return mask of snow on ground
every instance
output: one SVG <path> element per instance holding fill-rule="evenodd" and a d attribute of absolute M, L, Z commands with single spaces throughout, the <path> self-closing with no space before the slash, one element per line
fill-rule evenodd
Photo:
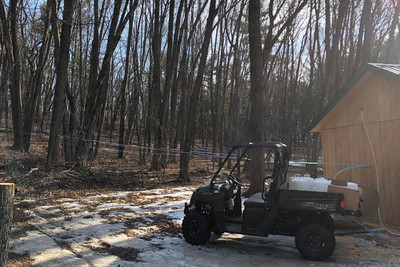
<path fill-rule="evenodd" d="M 183 214 L 184 203 L 189 201 L 194 188 L 180 187 L 175 189 L 160 189 L 130 192 L 120 192 L 89 196 L 79 199 L 66 198 L 41 200 L 39 204 L 32 200 L 20 200 L 18 204 L 29 204 L 32 208 L 24 210 L 31 226 L 23 235 L 11 240 L 9 251 L 18 254 L 28 254 L 35 266 L 152 266 L 276 266 L 345 265 L 349 263 L 355 264 L 390 265 L 393 261 L 377 260 L 356 261 L 348 257 L 347 251 L 356 243 L 363 245 L 359 238 L 353 240 L 339 239 L 335 253 L 325 262 L 313 262 L 304 260 L 297 251 L 292 237 L 272 236 L 265 238 L 227 234 L 202 246 L 193 246 L 185 242 L 180 231 Z M 362 253 L 354 249 L 351 253 Z M 17 227 L 14 231 L 21 231 Z"/>
<path fill-rule="evenodd" d="M 193 189 L 183 187 L 178 190 L 151 190 L 135 192 L 121 192 L 91 196 L 81 199 L 71 199 L 65 198 L 53 200 L 48 200 L 48 205 L 37 205 L 33 208 L 24 211 L 30 219 L 29 224 L 33 225 L 35 230 L 27 231 L 25 236 L 11 241 L 9 251 L 18 254 L 28 254 L 34 261 L 34 265 L 41 266 L 132 266 L 140 262 L 145 263 L 140 254 L 150 250 L 163 249 L 158 243 L 162 243 L 164 248 L 166 240 L 171 239 L 183 240 L 179 237 L 172 237 L 170 231 L 174 232 L 173 236 L 178 236 L 179 224 L 183 217 L 183 205 L 189 199 Z M 20 202 L 34 203 L 34 200 L 24 200 Z M 158 242 L 148 242 L 154 237 Z"/>

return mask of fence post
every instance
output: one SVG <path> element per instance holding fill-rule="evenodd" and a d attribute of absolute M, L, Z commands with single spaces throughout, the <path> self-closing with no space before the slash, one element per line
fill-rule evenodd
<path fill-rule="evenodd" d="M 6 266 L 7 259 L 8 255 L 8 244 L 11 227 L 12 219 L 13 203 L 15 187 L 15 184 L 11 183 L 0 183 L 0 267 Z"/>

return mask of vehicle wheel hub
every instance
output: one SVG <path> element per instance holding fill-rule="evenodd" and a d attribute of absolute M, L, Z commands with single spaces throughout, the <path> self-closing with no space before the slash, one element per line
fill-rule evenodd
<path fill-rule="evenodd" d="M 320 235 L 316 234 L 312 234 L 308 237 L 307 242 L 307 246 L 312 249 L 316 250 L 322 248 L 324 245 L 324 243 Z"/>

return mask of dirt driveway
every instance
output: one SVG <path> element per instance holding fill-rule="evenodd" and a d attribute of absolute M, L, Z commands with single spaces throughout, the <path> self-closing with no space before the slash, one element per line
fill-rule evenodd
<path fill-rule="evenodd" d="M 295 248 L 294 237 L 271 236 L 264 238 L 227 234 L 203 246 L 193 246 L 186 243 L 180 232 L 180 226 L 183 216 L 183 206 L 189 199 L 193 189 L 189 187 L 178 187 L 171 189 L 162 189 L 128 192 L 120 192 L 101 194 L 88 194 L 74 198 L 16 199 L 15 222 L 13 226 L 8 266 L 152 266 L 314 266 L 335 265 L 346 266 L 357 265 L 392 266 L 400 264 L 400 242 L 383 242 L 365 234 L 358 235 L 338 236 L 336 249 L 333 255 L 326 262 L 315 262 L 304 260 Z"/>

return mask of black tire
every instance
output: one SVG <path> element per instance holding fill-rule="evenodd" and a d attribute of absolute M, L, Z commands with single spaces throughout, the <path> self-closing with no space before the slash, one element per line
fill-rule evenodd
<path fill-rule="evenodd" d="M 335 248 L 336 241 L 333 232 L 320 225 L 316 224 L 309 224 L 300 229 L 300 230 L 296 235 L 295 240 L 296 246 L 299 251 L 305 259 L 321 261 L 327 259 L 333 252 Z"/>
<path fill-rule="evenodd" d="M 210 223 L 208 217 L 204 213 L 196 212 L 189 212 L 184 218 L 182 225 L 182 232 L 185 239 L 189 244 L 196 245 L 202 245 L 208 242 L 211 232 L 211 228 Z"/>
<path fill-rule="evenodd" d="M 335 228 L 335 224 L 333 219 L 329 214 L 326 221 L 326 223 L 327 229 L 332 233 L 334 233 Z"/>

